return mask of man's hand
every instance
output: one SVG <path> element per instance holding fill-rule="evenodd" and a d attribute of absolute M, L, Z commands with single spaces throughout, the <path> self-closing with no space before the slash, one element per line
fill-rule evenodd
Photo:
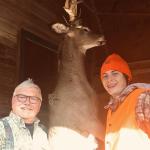
<path fill-rule="evenodd" d="M 138 98 L 136 108 L 135 110 L 137 123 L 140 128 L 147 134 L 148 134 L 148 135 L 150 139 L 150 90 L 146 90 L 146 91 L 140 94 Z"/>

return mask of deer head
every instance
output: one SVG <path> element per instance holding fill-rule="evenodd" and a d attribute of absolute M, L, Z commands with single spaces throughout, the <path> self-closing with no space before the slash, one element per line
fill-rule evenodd
<path fill-rule="evenodd" d="M 64 33 L 66 35 L 68 42 L 70 38 L 78 48 L 82 49 L 82 52 L 85 53 L 87 49 L 89 49 L 96 46 L 104 45 L 105 43 L 104 37 L 103 35 L 99 35 L 92 33 L 90 29 L 87 27 L 83 27 L 77 19 L 76 20 L 77 14 L 77 4 L 81 2 L 82 1 L 72 0 L 66 0 L 65 6 L 64 7 L 65 11 L 69 14 L 70 18 L 70 22 L 69 26 L 63 25 L 65 24 L 57 23 L 52 25 L 52 29 L 56 32 L 60 34 L 60 33 Z"/>

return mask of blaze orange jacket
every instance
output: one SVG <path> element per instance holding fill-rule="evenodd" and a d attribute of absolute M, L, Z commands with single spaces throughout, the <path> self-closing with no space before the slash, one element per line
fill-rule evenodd
<path fill-rule="evenodd" d="M 146 133 L 138 127 L 136 120 L 135 112 L 135 108 L 137 100 L 137 97 L 145 90 L 143 89 L 136 89 L 130 93 L 120 105 L 115 112 L 113 112 L 110 110 L 108 110 L 107 121 L 106 129 L 105 144 L 105 150 L 146 150 L 150 150 L 150 139 Z"/>

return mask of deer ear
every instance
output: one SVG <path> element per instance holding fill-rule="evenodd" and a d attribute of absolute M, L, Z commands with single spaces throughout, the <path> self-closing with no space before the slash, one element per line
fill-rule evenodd
<path fill-rule="evenodd" d="M 61 33 L 67 33 L 69 29 L 69 27 L 68 27 L 63 24 L 59 23 L 56 23 L 52 25 L 52 28 L 55 32 L 60 34 Z"/>

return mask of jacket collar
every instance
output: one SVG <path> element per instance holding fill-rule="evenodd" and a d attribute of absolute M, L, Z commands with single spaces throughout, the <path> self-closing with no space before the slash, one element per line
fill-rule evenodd
<path fill-rule="evenodd" d="M 18 126 L 26 128 L 25 125 L 25 123 L 23 119 L 22 118 L 11 111 L 9 115 L 10 119 L 11 117 L 12 119 Z M 34 122 L 34 126 L 37 126 L 39 123 L 40 121 L 37 117 Z"/>
<path fill-rule="evenodd" d="M 109 103 L 103 108 L 107 109 L 111 109 L 112 111 L 116 111 L 116 110 L 118 107 L 125 99 L 130 93 L 136 89 L 141 88 L 146 88 L 144 89 L 150 88 L 150 84 L 142 83 L 133 83 L 135 84 L 131 84 L 126 87 L 118 97 L 114 99 L 115 98 L 110 97 Z"/>

